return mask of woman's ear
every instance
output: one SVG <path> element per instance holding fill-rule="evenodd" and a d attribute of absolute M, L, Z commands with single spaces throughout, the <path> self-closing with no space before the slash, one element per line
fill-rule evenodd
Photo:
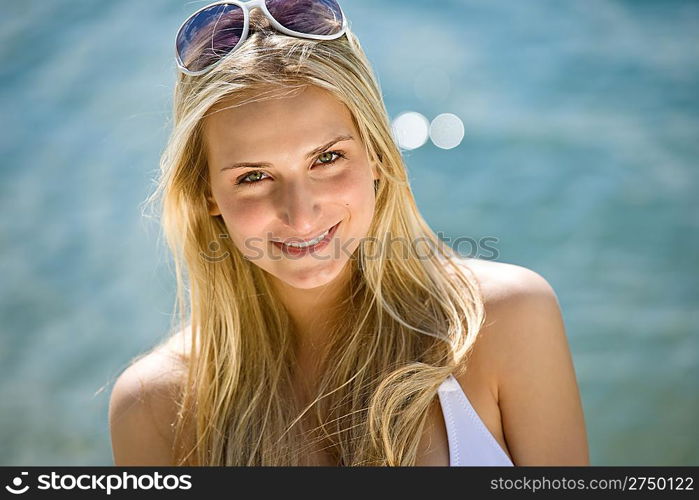
<path fill-rule="evenodd" d="M 376 162 L 372 162 L 371 167 L 375 194 L 378 193 L 379 186 L 380 180 L 380 171 L 377 163 Z M 380 162 L 382 158 L 381 159 L 381 155 L 378 155 L 378 161 Z"/>
<path fill-rule="evenodd" d="M 377 181 L 380 177 L 378 164 L 375 162 L 371 162 L 372 173 L 374 181 Z M 381 162 L 382 158 L 379 154 L 378 157 L 378 161 Z"/>
<path fill-rule="evenodd" d="M 380 181 L 380 177 L 378 171 L 378 170 L 374 165 L 373 170 L 373 181 L 375 194 L 379 193 L 378 192 Z"/>
<path fill-rule="evenodd" d="M 212 216 L 220 216 L 221 214 L 218 205 L 214 199 L 213 196 L 209 195 L 205 198 L 207 199 L 208 213 Z"/>

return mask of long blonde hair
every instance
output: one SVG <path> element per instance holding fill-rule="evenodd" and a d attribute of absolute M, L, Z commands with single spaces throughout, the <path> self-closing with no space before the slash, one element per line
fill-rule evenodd
<path fill-rule="evenodd" d="M 174 128 L 161 159 L 161 175 L 156 190 L 147 201 L 158 206 L 164 235 L 173 255 L 177 286 L 173 331 L 188 328 L 193 338 L 179 404 L 174 451 L 177 465 L 305 465 L 310 447 L 322 444 L 339 465 L 414 465 L 429 409 L 440 383 L 451 373 L 461 372 L 484 318 L 484 310 L 476 279 L 454 263 L 459 256 L 435 235 L 419 213 L 408 181 L 405 164 L 392 136 L 388 116 L 376 78 L 356 36 L 350 30 L 340 39 L 321 42 L 285 36 L 270 29 L 264 17 L 251 17 L 251 35 L 244 45 L 204 76 L 179 75 L 174 92 Z M 243 256 L 234 245 L 218 236 L 227 232 L 222 218 L 208 214 L 209 181 L 201 125 L 209 110 L 220 101 L 242 103 L 276 97 L 280 91 L 294 92 L 311 84 L 326 89 L 349 108 L 370 160 L 379 168 L 374 219 L 364 242 L 350 259 L 351 280 L 340 309 L 340 319 L 327 326 L 327 342 L 315 396 L 304 409 L 290 397 L 294 363 L 294 326 L 263 271 Z M 220 242 L 220 252 L 229 254 L 223 262 L 202 258 L 212 241 Z M 318 425 L 307 434 L 300 423 L 310 415 Z M 397 240 L 425 245 L 395 250 Z M 195 434 L 192 441 L 185 439 L 184 428 L 190 424 Z"/>

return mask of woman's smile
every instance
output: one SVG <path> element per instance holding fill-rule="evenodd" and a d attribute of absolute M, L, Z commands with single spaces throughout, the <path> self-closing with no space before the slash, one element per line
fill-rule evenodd
<path fill-rule="evenodd" d="M 309 241 L 304 244 L 287 242 L 287 244 L 277 241 L 271 241 L 276 247 L 281 249 L 286 254 L 292 256 L 304 256 L 321 250 L 327 246 L 332 239 L 338 228 L 341 223 L 341 221 L 314 239 Z"/>

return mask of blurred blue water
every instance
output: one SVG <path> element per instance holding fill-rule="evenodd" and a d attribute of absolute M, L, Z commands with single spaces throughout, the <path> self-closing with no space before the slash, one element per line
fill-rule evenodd
<path fill-rule="evenodd" d="M 405 153 L 417 202 L 433 228 L 451 237 L 497 237 L 498 259 L 535 269 L 552 283 L 561 302 L 584 404 L 593 465 L 698 465 L 699 451 L 696 423 L 699 419 L 699 339 L 697 335 L 699 287 L 699 93 L 699 4 L 693 1 L 613 0 L 507 2 L 503 0 L 384 1 L 354 0 L 343 4 L 380 80 L 391 117 L 410 109 L 431 118 L 448 111 L 463 119 L 467 133 L 460 147 L 446 152 L 431 145 Z M 108 390 L 95 394 L 129 359 L 163 336 L 172 304 L 172 277 L 155 222 L 142 218 L 140 204 L 150 192 L 170 125 L 169 108 L 174 74 L 173 33 L 186 16 L 205 2 L 147 1 L 30 0 L 4 3 L 0 20 L 0 215 L 0 465 L 44 465 L 111 464 L 107 418 Z"/>

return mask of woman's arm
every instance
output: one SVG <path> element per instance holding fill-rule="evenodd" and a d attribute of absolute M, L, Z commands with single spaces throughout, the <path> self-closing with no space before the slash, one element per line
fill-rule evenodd
<path fill-rule="evenodd" d="M 496 359 L 495 376 L 505 438 L 515 465 L 589 465 L 589 453 L 583 411 L 575 372 L 558 301 L 554 291 L 547 281 L 537 273 L 521 266 L 506 265 L 507 278 L 490 305 L 490 318 L 497 318 L 489 328 L 493 348 L 498 350 L 491 359 Z"/>

